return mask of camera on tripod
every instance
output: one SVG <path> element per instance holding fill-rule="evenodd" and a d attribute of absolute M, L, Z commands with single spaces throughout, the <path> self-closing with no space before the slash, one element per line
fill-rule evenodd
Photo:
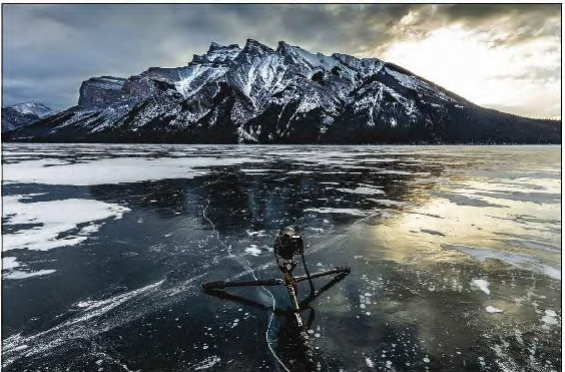
<path fill-rule="evenodd" d="M 305 361 L 305 367 L 301 371 L 313 372 L 317 370 L 314 361 L 313 353 L 305 326 L 300 313 L 302 309 L 310 308 L 309 303 L 332 286 L 341 280 L 350 273 L 350 267 L 336 267 L 309 275 L 304 257 L 304 243 L 302 238 L 293 227 L 284 227 L 275 240 L 274 249 L 277 264 L 284 275 L 282 279 L 270 279 L 232 282 L 228 281 L 219 281 L 203 283 L 203 290 L 208 294 L 222 298 L 240 301 L 249 304 L 255 302 L 224 292 L 225 288 L 245 287 L 286 286 L 291 304 L 288 313 L 292 320 L 292 328 L 297 331 L 297 335 Z M 310 284 L 310 295 L 302 301 L 298 301 L 298 284 L 307 280 Z M 323 277 L 336 274 L 333 279 L 319 290 L 315 290 L 312 279 Z M 294 277 L 291 272 L 297 265 L 296 257 L 301 255 L 306 275 Z M 260 304 L 255 304 L 261 307 L 266 307 Z M 275 307 L 271 310 L 275 312 Z"/>
<path fill-rule="evenodd" d="M 296 230 L 292 227 L 285 227 L 279 234 L 275 240 L 274 251 L 279 269 L 283 272 L 291 272 L 296 267 L 297 263 L 295 257 L 304 253 L 304 245 L 302 237 L 296 233 Z"/>

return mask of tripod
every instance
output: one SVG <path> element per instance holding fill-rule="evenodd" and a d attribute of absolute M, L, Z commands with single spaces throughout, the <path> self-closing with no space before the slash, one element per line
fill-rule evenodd
<path fill-rule="evenodd" d="M 305 370 L 308 372 L 315 371 L 314 357 L 312 349 L 309 342 L 309 337 L 300 313 L 301 310 L 307 308 L 314 299 L 347 276 L 350 272 L 350 267 L 336 267 L 332 269 L 319 272 L 310 275 L 307 270 L 303 254 L 302 256 L 305 270 L 308 275 L 294 277 L 291 270 L 283 270 L 283 279 L 274 279 L 247 281 L 232 282 L 226 281 L 217 281 L 203 284 L 203 290 L 208 294 L 222 298 L 239 302 L 258 307 L 268 309 L 268 307 L 250 300 L 225 292 L 224 288 L 243 287 L 252 287 L 275 286 L 282 285 L 286 287 L 289 295 L 291 307 L 285 314 L 290 316 L 301 347 L 300 351 L 304 360 Z M 311 292 L 309 296 L 301 302 L 298 301 L 296 290 L 297 290 L 297 284 L 309 279 Z M 331 281 L 316 291 L 311 281 L 313 279 L 327 276 L 337 274 Z"/>

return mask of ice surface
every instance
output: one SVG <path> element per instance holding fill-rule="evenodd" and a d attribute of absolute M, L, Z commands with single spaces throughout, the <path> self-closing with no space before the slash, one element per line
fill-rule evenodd
<path fill-rule="evenodd" d="M 24 224 L 29 226 L 3 236 L 3 251 L 18 249 L 47 250 L 60 247 L 76 245 L 88 239 L 89 235 L 98 230 L 104 220 L 111 218 L 118 219 L 130 209 L 120 205 L 85 199 L 69 199 L 50 201 L 44 201 L 32 203 L 21 203 L 26 197 L 21 195 L 4 196 L 3 219 L 6 219 L 5 226 L 15 226 Z"/>
<path fill-rule="evenodd" d="M 116 319 L 109 323 L 107 320 L 99 323 L 94 328 L 89 322 L 93 320 L 100 320 L 104 315 L 122 305 L 137 298 L 149 295 L 158 290 L 164 281 L 161 281 L 124 293 L 119 294 L 103 300 L 97 301 L 74 316 L 44 331 L 32 334 L 28 334 L 24 336 L 20 333 L 14 334 L 2 340 L 2 347 L 3 355 L 2 366 L 4 367 L 23 355 L 20 352 L 23 344 L 28 347 L 25 352 L 25 356 L 31 356 L 44 355 L 48 351 L 70 342 L 103 332 L 105 327 L 111 328 L 115 325 Z M 147 307 L 148 303 L 144 303 L 143 307 Z"/>
<path fill-rule="evenodd" d="M 560 265 L 547 260 L 560 254 L 560 172 L 530 163 L 535 147 L 521 147 L 522 161 L 508 165 L 517 158 L 511 147 L 259 146 L 100 145 L 37 145 L 7 144 L 3 159 L 8 167 L 26 167 L 34 162 L 53 173 L 66 168 L 90 172 L 111 164 L 134 164 L 142 182 L 121 184 L 123 179 L 137 179 L 127 174 L 105 176 L 99 181 L 106 186 L 70 174 L 71 188 L 62 176 L 60 183 L 30 184 L 16 181 L 3 185 L 5 203 L 15 203 L 4 222 L 19 218 L 27 224 L 5 225 L 5 236 L 44 227 L 41 218 L 31 224 L 33 213 L 18 218 L 19 209 L 67 200 L 97 199 L 104 205 L 111 203 L 132 208 L 119 219 L 101 206 L 105 220 L 92 220 L 92 215 L 58 238 L 89 237 L 87 248 L 9 252 L 2 262 L 21 265 L 5 270 L 2 274 L 39 275 L 44 268 L 57 270 L 54 274 L 4 282 L 3 317 L 8 330 L 3 342 L 3 368 L 8 372 L 24 370 L 64 370 L 79 365 L 112 370 L 162 369 L 183 370 L 275 370 L 277 363 L 270 355 L 270 344 L 285 363 L 284 317 L 271 311 L 272 298 L 260 288 L 230 292 L 268 307 L 267 309 L 208 296 L 201 291 L 202 282 L 221 280 L 253 280 L 249 267 L 263 280 L 280 274 L 270 254 L 265 253 L 282 226 L 296 222 L 307 245 L 306 254 L 311 270 L 350 264 L 353 272 L 310 304 L 324 316 L 315 316 L 309 331 L 320 370 L 407 369 L 448 369 L 473 360 L 480 369 L 472 344 L 481 343 L 481 361 L 496 371 L 500 359 L 521 361 L 508 370 L 543 370 L 521 362 L 534 352 L 539 363 L 560 361 L 560 282 L 540 274 L 551 267 L 560 273 Z M 283 312 L 288 303 L 284 288 L 273 290 L 278 312 Z M 493 286 L 490 300 L 469 288 L 483 291 L 472 279 L 488 281 Z M 487 305 L 509 312 L 508 299 L 528 306 L 511 306 L 512 317 L 488 313 Z M 190 158 L 221 159 L 215 165 L 192 166 Z M 385 190 L 388 196 L 341 192 L 337 188 L 360 191 Z M 154 180 L 146 168 L 160 163 L 171 170 L 157 172 Z M 243 158 L 254 159 L 258 165 L 236 164 L 224 167 L 221 162 L 237 162 Z M 334 325 L 362 323 L 366 333 Z M 151 354 L 143 353 L 136 341 L 150 340 Z M 67 281 L 74 290 L 53 297 Z M 40 299 L 50 312 L 25 303 Z M 308 283 L 300 283 L 300 294 L 307 297 Z M 514 261 L 511 267 L 490 259 Z M 166 180 L 170 174 L 180 174 L 182 179 Z M 488 352 L 497 345 L 503 356 Z M 560 162 L 559 149 L 554 149 L 556 162 Z M 314 283 L 317 289 L 325 284 L 323 279 Z M 374 364 L 369 369 L 365 357 Z"/>

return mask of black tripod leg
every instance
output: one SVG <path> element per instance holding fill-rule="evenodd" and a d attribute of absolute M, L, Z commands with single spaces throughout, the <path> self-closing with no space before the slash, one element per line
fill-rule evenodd
<path fill-rule="evenodd" d="M 333 278 L 312 295 L 304 299 L 300 304 L 300 308 L 303 309 L 308 308 L 310 303 L 320 295 L 328 290 L 336 284 L 344 279 L 349 273 L 349 271 L 345 271 L 340 273 Z"/>
<path fill-rule="evenodd" d="M 267 280 L 247 281 L 238 282 L 218 281 L 214 282 L 204 283 L 202 286 L 204 290 L 221 289 L 231 287 L 238 287 L 261 286 L 272 286 L 284 284 L 283 280 L 279 279 L 271 279 Z"/>
<path fill-rule="evenodd" d="M 314 308 L 310 307 L 310 313 L 308 317 L 307 324 L 307 329 L 309 329 L 311 328 L 313 323 L 315 319 L 315 312 Z"/>
<path fill-rule="evenodd" d="M 346 273 L 349 274 L 350 272 L 350 268 L 348 267 L 335 267 L 335 268 L 328 270 L 312 274 L 308 276 L 303 276 L 295 277 L 295 282 L 300 282 L 306 280 L 313 279 L 329 275 Z"/>
<path fill-rule="evenodd" d="M 308 269 L 306 263 L 303 251 L 302 250 L 301 256 L 304 269 L 309 282 L 310 290 L 310 296 L 311 296 L 315 293 L 315 289 Z"/>
<path fill-rule="evenodd" d="M 272 307 L 263 304 L 250 299 L 245 298 L 243 297 L 228 293 L 222 290 L 214 289 L 210 289 L 205 291 L 205 293 L 214 297 L 235 302 L 257 308 L 263 310 L 267 311 L 271 311 Z M 276 315 L 281 316 L 286 314 L 286 311 L 279 309 L 275 309 L 274 312 Z"/>

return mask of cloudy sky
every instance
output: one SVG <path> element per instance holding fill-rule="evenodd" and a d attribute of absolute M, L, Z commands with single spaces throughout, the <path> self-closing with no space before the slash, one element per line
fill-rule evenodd
<path fill-rule="evenodd" d="M 184 65 L 196 54 L 204 54 L 211 42 L 244 44 L 247 38 L 253 38 L 272 47 L 280 40 L 326 54 L 340 52 L 362 57 L 376 57 L 402 66 L 478 104 L 517 114 L 536 117 L 561 117 L 561 4 L 540 5 L 516 4 L 457 4 L 453 5 L 409 4 L 389 4 L 267 5 L 243 4 L 213 5 L 209 4 L 125 5 L 98 4 L 94 5 L 31 5 L 3 4 L 2 55 L 3 59 L 2 92 L 3 106 L 33 100 L 61 110 L 77 103 L 80 83 L 92 76 L 109 75 L 127 77 L 141 72 L 152 66 L 170 67 Z"/>

